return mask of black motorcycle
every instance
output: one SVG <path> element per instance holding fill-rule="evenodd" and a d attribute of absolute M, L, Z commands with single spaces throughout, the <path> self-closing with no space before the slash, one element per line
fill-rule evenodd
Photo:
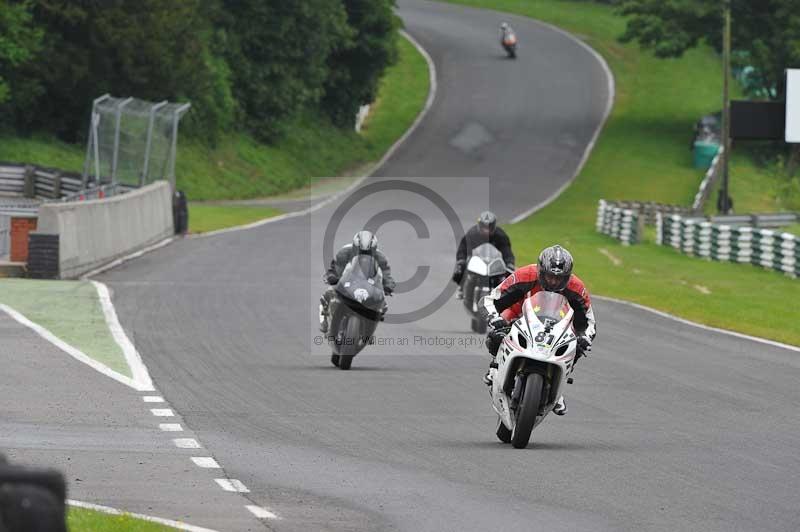
<path fill-rule="evenodd" d="M 332 350 L 331 363 L 343 370 L 350 369 L 353 357 L 367 345 L 373 341 L 373 335 L 386 310 L 382 273 L 375 258 L 369 255 L 360 255 L 353 258 L 346 267 L 335 288 L 335 295 L 330 305 L 330 324 L 328 338 Z"/>
<path fill-rule="evenodd" d="M 479 303 L 482 298 L 490 293 L 492 289 L 500 284 L 509 274 L 501 252 L 490 243 L 485 243 L 473 249 L 472 256 L 466 266 L 466 270 L 462 280 L 463 303 L 471 318 L 471 331 L 482 334 L 486 332 L 487 326 L 486 322 L 479 313 Z"/>

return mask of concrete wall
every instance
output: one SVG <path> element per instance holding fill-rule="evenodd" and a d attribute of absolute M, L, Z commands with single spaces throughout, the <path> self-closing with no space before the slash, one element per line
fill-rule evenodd
<path fill-rule="evenodd" d="M 73 278 L 90 271 L 106 263 L 164 239 L 174 233 L 173 226 L 171 188 L 168 182 L 160 181 L 137 190 L 105 199 L 75 202 L 43 204 L 39 211 L 38 233 L 60 234 L 59 254 L 60 278 Z"/>

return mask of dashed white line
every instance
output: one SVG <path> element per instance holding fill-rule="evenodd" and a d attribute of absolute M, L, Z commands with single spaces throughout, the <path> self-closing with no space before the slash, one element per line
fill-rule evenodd
<path fill-rule="evenodd" d="M 197 449 L 201 448 L 200 444 L 196 440 L 192 438 L 177 438 L 172 440 L 176 447 L 180 448 L 189 449 Z"/>
<path fill-rule="evenodd" d="M 145 403 L 164 403 L 165 401 L 163 397 L 159 396 L 143 396 L 142 398 Z"/>
<path fill-rule="evenodd" d="M 260 519 L 279 519 L 279 517 L 275 514 L 265 508 L 253 505 L 246 505 L 246 508 L 256 517 Z"/>
<path fill-rule="evenodd" d="M 159 425 L 160 430 L 168 432 L 180 432 L 184 430 L 181 425 L 177 423 L 163 423 Z"/>
<path fill-rule="evenodd" d="M 205 468 L 222 468 L 216 461 L 213 457 L 191 457 L 191 459 L 198 467 Z"/>
<path fill-rule="evenodd" d="M 234 479 L 219 478 L 214 481 L 224 490 L 230 492 L 249 493 L 250 491 L 240 480 Z"/>
<path fill-rule="evenodd" d="M 154 408 L 156 409 L 151 409 L 151 412 L 154 416 L 159 417 L 174 417 L 174 413 L 173 413 L 172 409 L 166 408 L 162 409 Z"/>

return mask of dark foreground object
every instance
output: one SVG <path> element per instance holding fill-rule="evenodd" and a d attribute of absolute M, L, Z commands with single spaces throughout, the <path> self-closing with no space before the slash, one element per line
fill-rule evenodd
<path fill-rule="evenodd" d="M 38 469 L 8 464 L 0 455 L 0 532 L 66 532 L 65 511 L 66 487 L 64 477 L 60 472 L 49 469 Z"/>

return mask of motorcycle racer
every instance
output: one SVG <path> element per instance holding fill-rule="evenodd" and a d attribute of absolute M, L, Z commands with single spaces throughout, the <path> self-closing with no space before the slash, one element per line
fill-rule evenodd
<path fill-rule="evenodd" d="M 596 324 L 589 293 L 582 281 L 573 272 L 573 260 L 571 254 L 559 244 L 543 249 L 536 264 L 528 265 L 517 270 L 483 299 L 482 306 L 491 330 L 487 333 L 486 345 L 492 357 L 489 369 L 498 367 L 494 358 L 503 339 L 508 331 L 509 324 L 521 316 L 523 303 L 526 298 L 540 291 L 560 292 L 567 300 L 574 311 L 574 325 L 576 330 L 579 356 L 588 356 L 596 333 Z M 558 415 L 566 414 L 567 408 L 562 395 L 553 410 Z M 491 370 L 484 377 L 484 382 L 488 385 L 492 384 Z"/>

